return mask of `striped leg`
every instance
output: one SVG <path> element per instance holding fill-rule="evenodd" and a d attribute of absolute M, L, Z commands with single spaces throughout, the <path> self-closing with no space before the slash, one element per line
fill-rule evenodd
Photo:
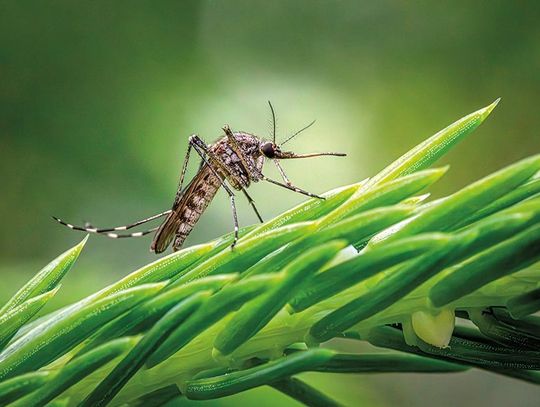
<path fill-rule="evenodd" d="M 234 248 L 239 238 L 239 227 L 235 202 L 235 196 L 232 190 L 227 186 L 225 182 L 222 178 L 217 172 L 213 165 L 207 160 L 206 156 L 210 157 L 218 162 L 222 162 L 213 153 L 209 151 L 208 146 L 196 135 L 192 135 L 189 140 L 194 149 L 200 155 L 202 159 L 205 163 L 213 172 L 216 177 L 221 181 L 221 185 L 225 190 L 229 196 L 230 200 L 234 224 L 234 239 L 230 249 Z"/>
<path fill-rule="evenodd" d="M 287 185 L 292 186 L 292 184 L 286 175 L 283 168 L 282 168 L 277 159 L 273 159 L 273 161 L 277 168 L 281 176 Z"/>
<path fill-rule="evenodd" d="M 182 196 L 183 192 L 182 188 L 190 156 L 192 145 L 191 143 L 188 143 L 188 147 L 184 160 L 182 168 L 178 187 L 173 207 L 179 202 Z"/>
<path fill-rule="evenodd" d="M 264 222 L 256 206 L 254 201 L 248 193 L 246 189 L 244 188 L 242 188 L 242 190 L 246 197 L 248 201 L 252 207 L 256 215 L 261 223 L 265 223 Z"/>
<path fill-rule="evenodd" d="M 252 170 L 249 165 L 246 157 L 243 151 L 238 144 L 237 140 L 234 136 L 234 134 L 228 125 L 224 125 L 223 129 L 228 139 L 230 144 L 235 152 L 238 156 L 246 172 L 251 172 Z M 242 187 L 242 190 L 253 209 L 257 217 L 261 223 L 265 223 L 262 218 L 255 205 L 254 201 L 248 193 L 246 189 Z"/>
<path fill-rule="evenodd" d="M 83 231 L 88 233 L 92 233 L 104 235 L 113 238 L 134 237 L 138 237 L 143 236 L 152 232 L 158 228 L 155 228 L 141 232 L 137 232 L 129 234 L 118 234 L 113 232 L 120 231 L 124 231 L 159 218 L 169 214 L 172 210 L 168 210 L 161 213 L 152 216 L 142 220 L 140 220 L 128 225 L 109 228 L 99 228 L 91 227 L 91 225 L 84 227 L 70 224 L 58 218 L 53 216 L 53 219 L 65 226 L 73 230 Z"/>
<path fill-rule="evenodd" d="M 271 179 L 263 175 L 263 180 L 293 191 L 307 196 L 324 200 L 325 198 L 309 192 L 301 189 L 297 187 L 292 184 L 285 184 Z"/>
<path fill-rule="evenodd" d="M 101 234 L 101 236 L 105 236 L 107 237 L 116 239 L 117 238 L 124 238 L 141 237 L 154 232 L 160 227 L 155 227 L 144 231 L 125 234 L 109 233 L 105 233 Z"/>

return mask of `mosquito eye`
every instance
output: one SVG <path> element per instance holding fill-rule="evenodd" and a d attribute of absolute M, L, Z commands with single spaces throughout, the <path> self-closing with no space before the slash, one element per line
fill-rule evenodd
<path fill-rule="evenodd" d="M 273 144 L 274 143 L 267 142 L 269 143 L 265 143 L 261 148 L 262 153 L 268 158 L 273 158 L 275 155 L 275 150 Z"/>

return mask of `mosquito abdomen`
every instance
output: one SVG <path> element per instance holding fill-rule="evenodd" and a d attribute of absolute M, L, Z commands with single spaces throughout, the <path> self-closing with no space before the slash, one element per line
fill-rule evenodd
<path fill-rule="evenodd" d="M 183 220 L 179 225 L 173 245 L 173 249 L 177 250 L 182 246 L 184 241 L 191 232 L 193 228 L 217 192 L 220 186 L 220 182 L 218 182 L 206 184 L 204 188 L 199 189 L 197 193 L 189 196 L 186 201 L 186 205 L 180 215 Z M 212 178 L 216 178 L 214 175 Z"/>
<path fill-rule="evenodd" d="M 171 212 L 156 234 L 151 249 L 157 253 L 163 252 L 174 238 L 173 249 L 176 250 L 180 249 L 183 243 L 217 192 L 222 182 L 207 165 L 204 165 L 191 181 L 173 207 Z"/>

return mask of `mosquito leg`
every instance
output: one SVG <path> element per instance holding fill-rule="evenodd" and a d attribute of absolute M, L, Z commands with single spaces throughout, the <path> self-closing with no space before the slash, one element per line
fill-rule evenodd
<path fill-rule="evenodd" d="M 228 125 L 224 125 L 223 129 L 226 135 L 230 145 L 234 151 L 238 156 L 242 165 L 247 173 L 253 172 L 253 168 L 248 164 L 248 160 L 245 154 L 234 136 L 234 134 Z"/>
<path fill-rule="evenodd" d="M 115 239 L 120 238 L 124 238 L 141 237 L 156 231 L 159 227 L 155 227 L 148 230 L 126 234 L 108 233 L 104 233 L 100 235 Z"/>
<path fill-rule="evenodd" d="M 201 157 L 205 164 L 211 169 L 214 174 L 220 181 L 221 185 L 229 195 L 233 217 L 234 225 L 234 239 L 230 249 L 234 248 L 239 238 L 239 229 L 236 206 L 235 203 L 235 196 L 232 190 L 227 186 L 225 182 L 211 163 L 207 159 L 206 155 L 213 158 L 218 160 L 209 150 L 206 144 L 205 144 L 198 136 L 194 135 L 190 137 L 190 142 L 195 150 Z"/>
<path fill-rule="evenodd" d="M 239 226 L 238 222 L 237 213 L 235 202 L 235 197 L 233 193 L 230 197 L 231 208 L 233 217 L 234 227 L 234 239 L 231 245 L 231 250 L 232 248 L 233 250 L 236 245 L 239 238 Z"/>
<path fill-rule="evenodd" d="M 85 226 L 79 226 L 70 224 L 58 218 L 53 216 L 53 219 L 65 226 L 71 229 L 76 230 L 82 231 L 90 233 L 102 234 L 111 232 L 128 230 L 135 227 L 148 222 L 169 214 L 172 210 L 168 210 L 147 218 L 140 220 L 128 225 L 109 228 L 96 228 L 92 226 L 87 222 Z"/>
<path fill-rule="evenodd" d="M 321 199 L 325 199 L 325 198 L 309 192 L 301 189 L 291 184 L 289 185 L 273 180 L 263 175 L 263 180 L 293 191 L 310 197 Z"/>
<path fill-rule="evenodd" d="M 242 190 L 246 197 L 248 201 L 252 207 L 256 215 L 261 223 L 265 223 L 264 222 L 256 206 L 254 201 L 248 193 L 246 189 L 243 188 Z"/>
<path fill-rule="evenodd" d="M 182 195 L 182 189 L 186 171 L 187 171 L 188 161 L 189 163 L 190 154 L 192 146 L 191 141 L 189 144 L 188 142 L 188 147 L 184 160 L 181 172 L 181 174 L 177 191 L 175 199 L 175 204 L 179 201 Z"/>
<path fill-rule="evenodd" d="M 281 176 L 287 185 L 292 186 L 292 184 L 286 175 L 283 168 L 282 168 L 277 159 L 274 159 L 273 161 L 277 168 Z"/>

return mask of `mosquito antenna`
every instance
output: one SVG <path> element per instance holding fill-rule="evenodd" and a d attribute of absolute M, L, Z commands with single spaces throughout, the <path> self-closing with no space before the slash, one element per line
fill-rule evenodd
<path fill-rule="evenodd" d="M 273 142 L 275 145 L 276 133 L 276 123 L 275 112 L 273 107 L 270 101 L 268 101 L 269 106 L 271 110 L 272 118 L 272 123 L 273 127 L 272 130 Z"/>
<path fill-rule="evenodd" d="M 315 120 L 314 120 L 306 126 L 299 130 L 289 137 L 284 141 L 279 145 L 282 146 L 286 143 L 292 139 L 297 135 L 310 127 L 317 121 Z"/>

